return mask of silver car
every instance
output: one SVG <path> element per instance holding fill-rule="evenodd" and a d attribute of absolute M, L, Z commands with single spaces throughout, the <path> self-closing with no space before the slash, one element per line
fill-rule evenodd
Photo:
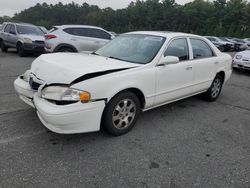
<path fill-rule="evenodd" d="M 107 31 L 99 27 L 84 25 L 63 25 L 61 26 L 55 26 L 49 33 L 45 35 L 45 51 L 48 52 L 71 52 L 90 51 L 94 51 L 98 49 L 115 37 Z"/>
<path fill-rule="evenodd" d="M 247 50 L 243 51 L 236 53 L 233 59 L 233 63 L 232 65 L 234 70 L 239 70 L 237 69 L 246 70 L 250 70 L 250 50 Z"/>
<path fill-rule="evenodd" d="M 40 53 L 44 51 L 44 34 L 41 29 L 34 25 L 30 24 L 23 23 L 19 23 L 5 22 L 2 27 L 0 31 L 0 41 L 1 51 L 3 52 L 7 52 L 8 48 L 16 48 L 19 55 L 20 57 L 24 56 L 29 52 L 38 52 Z"/>

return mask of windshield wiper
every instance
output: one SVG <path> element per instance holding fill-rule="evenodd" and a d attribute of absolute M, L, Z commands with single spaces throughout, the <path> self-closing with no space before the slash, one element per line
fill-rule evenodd
<path fill-rule="evenodd" d="M 91 54 L 100 56 L 100 54 L 95 53 L 97 52 L 92 52 Z"/>
<path fill-rule="evenodd" d="M 119 60 L 122 61 L 126 61 L 126 60 L 119 58 L 111 56 L 107 58 Z"/>
<path fill-rule="evenodd" d="M 111 56 L 107 58 L 114 59 L 127 62 L 132 63 L 139 64 L 143 64 L 139 62 L 135 62 L 130 60 L 123 59 L 116 57 Z"/>

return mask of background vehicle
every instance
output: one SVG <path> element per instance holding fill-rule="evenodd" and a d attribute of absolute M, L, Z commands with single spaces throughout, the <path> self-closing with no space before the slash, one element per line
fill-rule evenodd
<path fill-rule="evenodd" d="M 234 44 L 231 42 L 220 39 L 222 38 L 211 36 L 204 36 L 208 39 L 221 51 L 223 52 L 228 51 L 234 49 Z"/>
<path fill-rule="evenodd" d="M 20 98 L 28 104 L 36 108 L 38 116 L 43 124 L 52 131 L 66 134 L 98 131 L 102 122 L 104 127 L 112 134 L 117 136 L 128 132 L 135 124 L 141 111 L 144 111 L 191 96 L 202 93 L 208 101 L 215 101 L 219 96 L 223 85 L 229 78 L 232 72 L 231 67 L 232 59 L 230 55 L 221 52 L 208 40 L 203 37 L 189 34 L 168 32 L 134 32 L 121 35 L 113 40 L 103 47 L 91 54 L 77 53 L 79 54 L 67 53 L 59 53 L 42 55 L 33 62 L 30 70 L 16 79 L 15 84 L 16 91 L 20 94 Z"/>
<path fill-rule="evenodd" d="M 246 38 L 242 40 L 244 40 L 244 41 L 248 46 L 249 49 L 250 47 L 250 38 Z"/>
<path fill-rule="evenodd" d="M 245 70 L 250 70 L 250 50 L 246 50 L 241 52 L 236 53 L 233 59 L 233 68 L 236 70 L 240 69 Z"/>
<path fill-rule="evenodd" d="M 233 43 L 234 43 L 235 47 L 234 45 L 235 51 L 240 51 L 245 50 L 249 47 L 247 45 L 243 40 L 235 38 L 224 38 L 227 40 Z"/>
<path fill-rule="evenodd" d="M 120 35 L 116 33 L 117 32 L 109 31 L 109 33 L 115 37 L 118 37 Z"/>
<path fill-rule="evenodd" d="M 81 25 L 63 25 L 61 26 L 56 26 L 46 35 L 45 36 L 45 48 L 46 52 L 70 52 L 91 51 L 95 51 L 114 38 L 114 36 L 108 32 L 101 28 L 93 26 Z"/>
<path fill-rule="evenodd" d="M 21 57 L 26 55 L 26 53 L 31 52 L 40 52 L 40 53 L 44 51 L 44 33 L 36 26 L 31 24 L 21 23 L 14 23 L 8 22 L 3 24 L 3 28 L 0 32 L 0 43 L 2 52 L 7 52 L 8 48 L 16 48 L 18 53 Z"/>
<path fill-rule="evenodd" d="M 42 26 L 38 26 L 42 31 L 45 35 L 46 34 L 49 32 L 46 28 Z"/>

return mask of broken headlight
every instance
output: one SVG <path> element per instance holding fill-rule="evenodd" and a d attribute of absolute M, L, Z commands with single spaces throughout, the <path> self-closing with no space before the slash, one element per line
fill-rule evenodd
<path fill-rule="evenodd" d="M 82 91 L 80 90 L 74 89 L 64 86 L 47 86 L 49 87 L 45 87 L 41 92 L 41 97 L 45 99 L 57 101 L 73 101 L 78 102 L 76 101 L 89 102 L 90 100 L 90 93 L 86 91 Z"/>

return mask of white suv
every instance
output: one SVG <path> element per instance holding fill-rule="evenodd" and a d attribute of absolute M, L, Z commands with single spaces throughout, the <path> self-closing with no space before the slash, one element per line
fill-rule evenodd
<path fill-rule="evenodd" d="M 95 51 L 115 37 L 107 31 L 101 28 L 93 26 L 83 25 L 63 25 L 61 26 L 56 26 L 46 35 L 45 36 L 45 48 L 46 52 L 70 52 L 91 51 Z"/>

